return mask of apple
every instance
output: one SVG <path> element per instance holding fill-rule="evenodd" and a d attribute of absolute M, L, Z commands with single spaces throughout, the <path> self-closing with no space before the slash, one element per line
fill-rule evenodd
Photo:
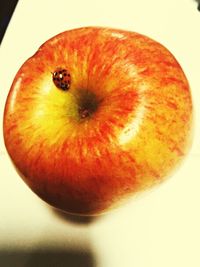
<path fill-rule="evenodd" d="M 187 153 L 191 143 L 192 121 L 192 99 L 189 85 L 186 77 L 180 65 L 175 58 L 164 46 L 148 37 L 138 33 L 108 28 L 96 27 L 84 27 L 63 32 L 45 42 L 34 55 L 25 62 L 16 74 L 6 101 L 3 124 L 5 145 L 12 161 L 18 172 L 29 187 L 42 199 L 52 206 L 69 213 L 83 215 L 98 215 L 118 206 L 123 201 L 160 183 L 172 174 Z"/>

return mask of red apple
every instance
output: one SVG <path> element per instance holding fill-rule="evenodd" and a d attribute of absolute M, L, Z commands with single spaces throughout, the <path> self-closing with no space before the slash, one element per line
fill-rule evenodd
<path fill-rule="evenodd" d="M 52 38 L 43 44 L 35 54 L 24 63 L 18 72 L 11 87 L 6 103 L 4 117 L 4 137 L 7 150 L 16 168 L 30 188 L 39 196 L 51 205 L 70 213 L 86 215 L 100 214 L 116 206 L 124 199 L 157 184 L 166 179 L 181 161 L 189 149 L 192 117 L 192 101 L 188 82 L 178 62 L 167 49 L 157 42 L 141 34 L 120 30 L 96 27 L 87 27 L 64 32 Z"/>

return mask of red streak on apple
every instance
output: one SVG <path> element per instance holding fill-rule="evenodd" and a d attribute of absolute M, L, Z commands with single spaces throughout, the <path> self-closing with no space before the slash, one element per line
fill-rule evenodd
<path fill-rule="evenodd" d="M 141 34 L 114 29 L 95 27 L 87 27 L 64 32 L 52 38 L 43 44 L 35 54 L 24 63 L 17 73 L 10 90 L 5 107 L 4 120 L 4 137 L 7 150 L 16 168 L 24 180 L 34 192 L 49 204 L 70 213 L 85 215 L 93 215 L 100 214 L 118 205 L 121 201 L 166 179 L 179 164 L 187 153 L 191 142 L 192 110 L 192 102 L 189 84 L 181 67 L 172 54 L 161 44 Z M 68 90 L 60 90 L 52 79 L 52 74 L 57 69 L 67 70 L 70 75 Z"/>

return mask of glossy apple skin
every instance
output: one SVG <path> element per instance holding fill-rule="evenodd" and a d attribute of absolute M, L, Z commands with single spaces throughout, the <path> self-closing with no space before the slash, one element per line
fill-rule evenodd
<path fill-rule="evenodd" d="M 117 205 L 122 200 L 148 188 L 166 179 L 179 164 L 187 152 L 191 142 L 192 108 L 192 100 L 188 82 L 178 62 L 167 49 L 157 42 L 141 34 L 114 29 L 95 27 L 87 27 L 64 32 L 52 38 L 42 45 L 37 52 L 22 65 L 13 82 L 6 103 L 4 117 L 4 137 L 7 150 L 16 168 L 30 188 L 39 196 L 49 204 L 70 213 L 85 215 L 96 215 L 104 212 Z M 98 101 L 97 108 L 90 117 L 81 120 L 78 111 L 77 96 L 85 91 L 91 92 Z M 58 67 L 66 68 L 71 73 L 71 84 L 68 91 L 59 90 L 52 81 L 52 73 Z"/>

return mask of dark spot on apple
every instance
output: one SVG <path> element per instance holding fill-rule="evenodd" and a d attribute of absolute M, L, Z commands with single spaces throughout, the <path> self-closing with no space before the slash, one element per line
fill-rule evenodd
<path fill-rule="evenodd" d="M 77 98 L 78 102 L 79 109 L 78 110 L 80 118 L 83 119 L 89 118 L 95 113 L 98 108 L 99 104 L 99 101 L 97 97 L 93 92 L 86 89 L 80 89 L 78 92 Z"/>

